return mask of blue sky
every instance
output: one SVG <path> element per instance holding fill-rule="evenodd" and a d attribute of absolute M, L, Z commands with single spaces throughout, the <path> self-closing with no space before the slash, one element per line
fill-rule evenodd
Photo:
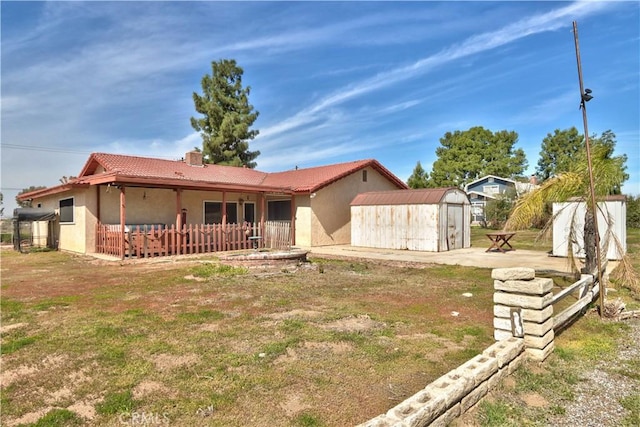
<path fill-rule="evenodd" d="M 590 134 L 612 129 L 617 136 L 616 154 L 627 153 L 629 178 L 622 191 L 640 195 L 640 2 L 580 2 L 14 2 L 1 1 L 1 160 L 5 215 L 11 215 L 18 190 L 34 185 L 56 186 L 62 176 L 77 175 L 91 152 L 105 152 L 177 159 L 202 142 L 188 120 L 195 115 L 191 93 L 201 92 L 200 79 L 211 70 L 211 61 L 232 57 L 244 70 L 243 83 L 251 87 L 250 101 L 261 114 L 253 127 L 261 132 L 249 147 L 260 152 L 257 170 L 276 171 L 369 158 L 376 159 L 405 181 L 419 160 L 428 172 L 443 134 L 480 125 L 493 131 L 512 130 L 520 134 L 516 147 L 526 150 L 529 174 L 535 171 L 543 137 L 555 130 L 575 126 L 583 133 L 572 22 L 577 21 L 585 86 L 593 90 L 594 99 L 587 106 Z"/>

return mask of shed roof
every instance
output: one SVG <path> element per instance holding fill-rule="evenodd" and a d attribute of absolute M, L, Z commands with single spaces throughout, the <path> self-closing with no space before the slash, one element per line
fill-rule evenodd
<path fill-rule="evenodd" d="M 460 192 L 464 194 L 462 191 L 454 187 L 447 187 L 445 188 L 423 189 L 397 190 L 361 193 L 357 195 L 351 203 L 351 206 L 384 205 L 424 204 L 440 204 L 448 192 Z"/>

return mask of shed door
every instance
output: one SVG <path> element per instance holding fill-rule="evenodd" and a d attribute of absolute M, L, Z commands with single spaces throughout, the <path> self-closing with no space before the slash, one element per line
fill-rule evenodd
<path fill-rule="evenodd" d="M 447 204 L 447 242 L 449 250 L 463 248 L 464 225 L 463 218 L 463 205 L 457 205 Z"/>

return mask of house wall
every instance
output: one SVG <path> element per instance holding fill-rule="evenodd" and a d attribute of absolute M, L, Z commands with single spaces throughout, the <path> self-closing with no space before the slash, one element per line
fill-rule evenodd
<path fill-rule="evenodd" d="M 312 232 L 312 218 L 311 199 L 309 195 L 295 196 L 296 213 L 295 220 L 295 244 L 298 246 L 302 246 L 307 247 L 311 246 Z"/>
<path fill-rule="evenodd" d="M 126 215 L 125 223 L 130 224 L 164 224 L 169 226 L 176 223 L 177 207 L 177 196 L 175 191 L 171 189 L 154 189 L 129 187 L 125 189 Z M 187 209 L 187 218 L 186 225 L 193 224 L 202 224 L 204 220 L 204 201 L 222 202 L 224 193 L 217 191 L 213 192 L 201 191 L 183 190 L 181 194 L 181 208 Z M 101 186 L 100 190 L 101 194 L 100 207 L 102 224 L 120 224 L 120 191 L 113 187 Z M 250 194 L 231 192 L 225 194 L 227 204 L 236 203 L 239 217 L 226 220 L 230 223 L 235 223 L 242 220 L 242 210 L 239 204 L 239 199 L 243 199 L 244 203 L 255 203 L 256 215 L 256 222 L 260 217 L 260 207 L 255 194 Z"/>
<path fill-rule="evenodd" d="M 317 191 L 314 197 L 310 199 L 311 215 L 310 229 L 311 237 L 311 246 L 318 246 L 340 244 L 349 244 L 351 240 L 351 219 L 350 204 L 357 194 L 365 192 L 393 190 L 398 189 L 395 185 L 371 167 L 368 167 L 357 171 Z M 367 171 L 367 181 L 363 182 L 363 170 Z M 301 244 L 296 240 L 296 244 Z"/>
<path fill-rule="evenodd" d="M 60 223 L 58 220 L 55 225 L 58 229 L 58 248 L 61 250 L 78 253 L 82 253 L 93 252 L 95 248 L 96 200 L 95 188 L 87 188 L 85 189 L 78 189 L 61 194 L 41 198 L 34 201 L 34 205 L 47 209 L 54 210 L 58 215 L 60 211 L 59 206 L 60 200 L 72 197 L 74 200 L 74 221 L 71 223 Z"/>
<path fill-rule="evenodd" d="M 584 229 L 586 206 L 584 202 L 553 203 L 553 255 L 567 257 L 569 249 L 570 233 L 573 226 L 573 250 L 574 256 L 585 258 L 584 243 Z M 620 245 L 616 245 L 613 238 L 609 239 L 608 249 L 606 255 L 609 260 L 620 260 L 626 252 L 626 201 L 606 201 L 598 203 L 599 210 L 597 220 L 600 239 L 603 244 L 607 234 L 607 219 L 611 218 L 612 222 L 611 227 L 612 234 Z"/>

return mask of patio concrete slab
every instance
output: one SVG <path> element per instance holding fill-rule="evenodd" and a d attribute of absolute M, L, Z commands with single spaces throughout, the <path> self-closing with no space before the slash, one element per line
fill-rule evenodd
<path fill-rule="evenodd" d="M 546 252 L 526 250 L 515 250 L 504 252 L 486 252 L 486 247 L 480 248 L 474 247 L 443 252 L 430 252 L 359 247 L 348 245 L 335 245 L 305 248 L 311 252 L 307 255 L 311 258 L 315 256 L 341 257 L 361 259 L 394 261 L 416 263 L 425 263 L 455 265 L 489 268 L 528 267 L 534 269 L 538 272 L 549 272 L 570 273 L 571 269 L 568 258 L 552 256 Z M 609 261 L 608 272 L 617 264 Z"/>

